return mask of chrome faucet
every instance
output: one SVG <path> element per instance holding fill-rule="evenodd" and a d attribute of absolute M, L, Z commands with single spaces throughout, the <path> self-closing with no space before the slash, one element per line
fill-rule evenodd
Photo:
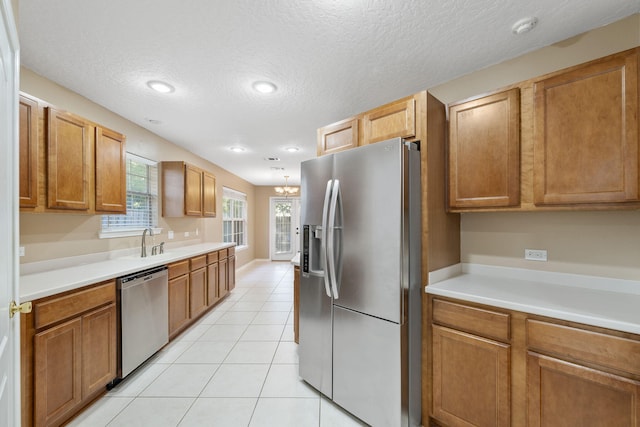
<path fill-rule="evenodd" d="M 143 232 L 141 242 L 141 257 L 147 257 L 146 246 L 146 236 L 147 232 L 149 232 L 149 236 L 153 236 L 153 230 L 150 228 L 146 228 Z"/>

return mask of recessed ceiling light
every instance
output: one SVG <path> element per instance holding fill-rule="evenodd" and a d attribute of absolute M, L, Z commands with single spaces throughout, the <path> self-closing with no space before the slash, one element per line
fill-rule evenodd
<path fill-rule="evenodd" d="M 163 93 L 169 93 L 174 92 L 175 88 L 169 84 L 161 81 L 148 81 L 147 84 L 150 88 L 158 92 Z"/>
<path fill-rule="evenodd" d="M 527 17 L 529 18 L 524 18 L 516 22 L 512 27 L 512 32 L 517 35 L 521 35 L 530 31 L 537 25 L 538 21 L 536 17 Z"/>
<path fill-rule="evenodd" d="M 298 152 L 299 150 L 299 148 L 294 146 L 289 147 L 285 148 L 286 151 L 291 153 Z"/>
<path fill-rule="evenodd" d="M 276 85 L 270 82 L 266 81 L 256 81 L 258 82 L 254 82 L 252 86 L 255 91 L 265 94 L 274 93 L 277 89 Z"/>
<path fill-rule="evenodd" d="M 237 153 L 243 152 L 246 150 L 242 147 L 238 146 L 234 146 L 229 148 L 231 149 L 230 150 Z"/>

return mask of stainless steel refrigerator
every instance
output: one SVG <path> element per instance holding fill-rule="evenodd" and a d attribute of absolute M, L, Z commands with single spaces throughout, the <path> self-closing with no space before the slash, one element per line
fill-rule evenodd
<path fill-rule="evenodd" d="M 421 419 L 421 297 L 420 154 L 418 145 L 396 138 L 303 162 L 301 166 L 301 211 L 302 237 L 299 336 L 299 374 L 307 382 L 340 406 L 372 426 L 419 426 Z"/>

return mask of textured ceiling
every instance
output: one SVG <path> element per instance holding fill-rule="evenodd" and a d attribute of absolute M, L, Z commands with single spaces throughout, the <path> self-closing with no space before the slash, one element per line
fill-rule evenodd
<path fill-rule="evenodd" d="M 319 0 L 19 0 L 19 26 L 23 65 L 251 182 L 257 185 L 283 184 L 283 175 L 291 175 L 290 183 L 299 183 L 299 162 L 316 156 L 316 128 L 368 109 L 617 20 L 640 11 L 640 0 Z M 540 19 L 535 31 L 517 37 L 510 32 L 513 22 L 532 15 Z M 175 92 L 164 96 L 153 92 L 145 85 L 148 80 L 163 80 L 175 86 Z M 279 89 L 269 97 L 252 91 L 251 84 L 256 80 L 273 81 Z M 247 151 L 233 154 L 228 148 L 239 144 Z M 283 149 L 292 145 L 301 148 L 292 155 Z M 265 157 L 280 157 L 281 162 L 267 162 Z M 285 168 L 285 172 L 271 170 L 272 165 Z M 149 124 L 148 119 L 159 120 L 161 124 Z"/>

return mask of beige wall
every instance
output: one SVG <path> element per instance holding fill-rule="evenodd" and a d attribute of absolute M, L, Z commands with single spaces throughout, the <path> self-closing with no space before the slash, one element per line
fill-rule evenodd
<path fill-rule="evenodd" d="M 20 78 L 20 90 L 27 93 L 125 134 L 127 138 L 127 151 L 157 161 L 180 159 L 212 172 L 216 175 L 217 207 L 217 218 L 160 218 L 159 226 L 163 228 L 162 234 L 153 238 L 156 244 L 164 240 L 167 244 L 205 241 L 210 242 L 222 242 L 222 187 L 226 186 L 246 194 L 249 208 L 248 217 L 249 249 L 237 251 L 237 265 L 240 266 L 254 259 L 255 238 L 253 205 L 254 207 L 255 188 L 252 184 L 209 162 L 185 150 L 75 93 L 70 91 L 27 69 L 22 67 Z M 21 258 L 21 263 L 39 261 L 64 257 L 138 247 L 140 241 L 139 237 L 131 238 L 99 239 L 100 215 L 40 214 L 20 213 L 20 245 L 25 247 L 25 256 Z M 167 236 L 169 230 L 174 231 L 175 239 L 170 241 Z M 185 232 L 191 233 L 189 238 L 184 237 Z"/>
<path fill-rule="evenodd" d="M 640 280 L 640 212 L 636 211 L 619 212 L 493 213 L 470 213 L 461 215 L 461 257 L 463 262 L 467 262 L 606 276 Z M 430 89 L 433 94 L 445 103 L 463 99 L 550 72 L 640 45 L 640 13 L 623 20 L 517 58 L 473 73 Z M 549 262 L 524 261 L 524 248 L 548 250 Z"/>

